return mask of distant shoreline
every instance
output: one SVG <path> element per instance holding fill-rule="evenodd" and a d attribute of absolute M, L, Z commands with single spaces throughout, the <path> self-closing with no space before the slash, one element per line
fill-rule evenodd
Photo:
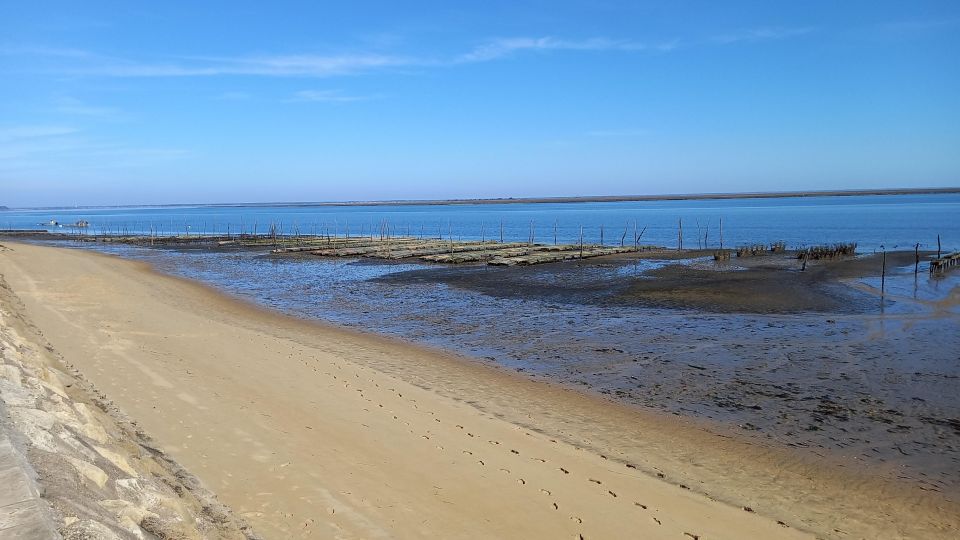
<path fill-rule="evenodd" d="M 539 197 L 494 198 L 418 200 L 341 201 L 237 203 L 186 203 L 150 205 L 74 206 L 34 207 L 12 208 L 0 206 L 0 211 L 31 210 L 75 210 L 125 208 L 235 208 L 292 207 L 299 208 L 322 207 L 378 206 L 438 206 L 494 204 L 535 204 L 560 203 L 669 201 L 694 200 L 763 199 L 817 197 L 951 194 L 960 193 L 960 187 L 946 187 L 942 188 L 912 188 L 890 189 L 759 192 L 682 194 Z"/>

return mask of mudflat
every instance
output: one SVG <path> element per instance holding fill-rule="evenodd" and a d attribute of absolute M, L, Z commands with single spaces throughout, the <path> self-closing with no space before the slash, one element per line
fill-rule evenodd
<path fill-rule="evenodd" d="M 636 538 L 948 537 L 960 533 L 960 507 L 943 496 L 836 464 L 745 439 L 694 421 L 628 407 L 552 384 L 527 379 L 447 353 L 369 334 L 354 332 L 263 310 L 198 284 L 156 273 L 148 265 L 83 251 L 9 243 L 0 254 L 0 272 L 50 343 L 175 458 L 266 537 Z"/>

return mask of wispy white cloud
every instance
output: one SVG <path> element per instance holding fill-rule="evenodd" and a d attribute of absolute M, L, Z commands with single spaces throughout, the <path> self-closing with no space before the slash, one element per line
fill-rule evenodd
<path fill-rule="evenodd" d="M 514 37 L 496 39 L 479 45 L 469 52 L 458 57 L 457 61 L 462 63 L 491 61 L 521 51 L 664 51 L 671 50 L 675 46 L 671 41 L 652 45 L 629 40 L 617 40 L 599 37 L 582 40 L 568 40 L 551 37 Z"/>
<path fill-rule="evenodd" d="M 265 76 L 306 77 L 326 77 L 352 74 L 371 70 L 414 65 L 417 61 L 402 57 L 376 54 L 328 55 L 301 54 L 297 55 L 273 55 L 238 57 L 209 57 L 183 58 L 165 62 L 144 62 L 100 56 L 89 56 L 93 61 L 78 63 L 57 70 L 66 74 L 140 78 L 159 77 Z"/>
<path fill-rule="evenodd" d="M 116 141 L 94 136 L 75 127 L 52 125 L 15 125 L 0 127 L 0 174 L 39 172 L 57 170 L 73 173 L 78 166 L 97 170 L 124 167 L 142 167 L 183 158 L 192 154 L 187 150 L 174 148 L 134 146 L 124 141 Z"/>
<path fill-rule="evenodd" d="M 151 60 L 119 58 L 76 49 L 32 47 L 0 47 L 0 55 L 42 57 L 48 60 L 35 66 L 25 65 L 21 69 L 44 70 L 50 73 L 83 76 L 126 77 L 130 78 L 244 76 L 322 78 L 393 69 L 443 67 L 493 61 L 524 52 L 547 52 L 580 51 L 584 52 L 665 53 L 681 48 L 700 46 L 774 40 L 800 36 L 814 31 L 813 27 L 795 28 L 765 27 L 720 35 L 707 40 L 683 42 L 676 40 L 653 42 L 597 37 L 582 39 L 565 39 L 551 36 L 498 38 L 481 43 L 465 53 L 439 57 L 412 56 L 372 52 L 345 54 L 312 54 L 256 55 L 229 57 L 179 57 Z"/>
<path fill-rule="evenodd" d="M 790 38 L 802 36 L 813 32 L 817 29 L 813 27 L 796 27 L 792 28 L 776 27 L 761 27 L 730 33 L 715 36 L 711 41 L 720 44 L 748 43 L 764 41 L 780 40 Z"/>
<path fill-rule="evenodd" d="M 44 63 L 36 68 L 58 74 L 133 78 L 176 77 L 251 76 L 325 78 L 388 69 L 439 67 L 490 61 L 524 51 L 668 51 L 676 46 L 675 41 L 649 45 L 627 40 L 617 40 L 599 37 L 582 40 L 568 40 L 551 37 L 516 37 L 496 39 L 483 43 L 466 53 L 446 58 L 435 58 L 374 53 L 340 54 L 329 55 L 321 54 L 262 55 L 230 57 L 183 57 L 153 62 L 113 57 L 81 50 L 45 48 L 9 48 L 3 50 L 4 54 L 43 57 L 49 60 L 70 58 L 70 64 Z"/>
<path fill-rule="evenodd" d="M 88 51 L 80 49 L 55 47 L 31 46 L 7 45 L 0 45 L 0 56 L 23 56 L 46 57 L 73 58 L 87 58 L 95 55 Z"/>
<path fill-rule="evenodd" d="M 119 117 L 122 113 L 118 108 L 91 105 L 73 97 L 65 96 L 54 98 L 54 110 L 59 113 L 71 115 L 106 118 L 114 118 Z"/>
<path fill-rule="evenodd" d="M 288 101 L 305 102 L 350 102 L 365 101 L 373 98 L 369 96 L 348 95 L 339 90 L 303 90 L 295 93 L 293 98 Z"/>
<path fill-rule="evenodd" d="M 38 139 L 56 137 L 72 134 L 78 131 L 76 128 L 61 126 L 33 125 L 0 127 L 0 143 L 10 143 L 33 139 Z"/>
<path fill-rule="evenodd" d="M 175 148 L 139 147 L 89 136 L 76 129 L 56 129 L 37 126 L 0 130 L 0 143 L 0 172 L 23 171 L 42 171 L 65 167 L 72 171 L 75 166 L 83 166 L 98 169 L 145 166 L 190 156 L 190 151 Z"/>

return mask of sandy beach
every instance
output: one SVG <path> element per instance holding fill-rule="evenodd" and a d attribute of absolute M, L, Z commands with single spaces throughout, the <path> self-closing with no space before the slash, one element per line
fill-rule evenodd
<path fill-rule="evenodd" d="M 84 251 L 4 242 L 0 257 L 0 274 L 22 305 L 4 305 L 32 321 L 52 347 L 168 453 L 265 538 L 785 538 L 944 538 L 960 532 L 960 506 L 942 496 L 833 462 L 748 440 L 694 420 L 632 408 L 557 385 L 525 378 L 442 351 L 290 317 L 248 304 L 196 283 L 157 273 L 144 264 Z"/>

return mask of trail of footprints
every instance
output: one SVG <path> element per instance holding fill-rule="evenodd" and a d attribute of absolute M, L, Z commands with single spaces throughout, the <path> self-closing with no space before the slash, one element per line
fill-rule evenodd
<path fill-rule="evenodd" d="M 406 399 L 413 404 L 414 409 L 422 412 L 413 398 L 403 398 L 403 394 L 393 388 L 386 388 L 400 399 Z M 350 382 L 345 382 L 349 377 L 338 378 L 335 374 L 328 372 L 322 373 L 339 382 L 343 382 L 344 388 L 350 388 Z M 476 438 L 475 434 L 467 430 L 463 425 L 455 424 L 455 427 L 471 438 Z M 643 511 L 650 511 L 647 505 L 634 501 L 632 506 Z M 603 481 L 589 476 L 586 480 L 588 484 L 602 485 Z M 365 397 L 363 388 L 355 388 L 360 397 L 371 403 L 372 399 Z M 392 414 L 393 419 L 400 422 L 409 427 L 411 422 L 400 419 L 398 415 Z M 539 488 L 539 492 L 548 497 L 552 497 L 552 490 Z M 578 516 L 572 515 L 568 518 L 578 524 L 583 524 L 583 520 Z M 548 460 L 537 457 L 533 457 L 529 459 L 545 465 Z M 572 473 L 564 467 L 558 467 L 558 471 L 566 476 Z M 559 511 L 560 507 L 558 501 L 551 501 L 551 508 Z M 517 477 L 517 484 L 523 486 L 527 484 L 526 479 Z M 489 444 L 494 447 L 502 445 L 500 441 L 488 440 Z M 662 522 L 655 516 L 650 516 L 652 522 L 662 526 Z M 607 494 L 612 498 L 619 498 L 613 490 L 607 490 Z M 509 449 L 509 453 L 516 456 L 521 455 L 517 449 Z M 430 440 L 430 434 L 429 429 L 426 435 L 421 433 L 420 437 L 426 440 Z M 462 451 L 463 455 L 475 456 L 472 451 L 464 449 Z M 367 382 L 372 383 L 377 389 L 382 387 L 372 379 L 367 379 Z M 485 460 L 477 458 L 477 463 L 481 466 L 486 466 Z M 509 469 L 499 468 L 500 473 L 512 474 Z M 691 533 L 684 532 L 685 535 L 694 538 L 700 537 Z M 626 468 L 637 469 L 635 465 L 627 463 Z M 576 537 L 581 540 L 585 540 L 585 536 L 581 533 Z M 339 370 L 344 370 L 340 364 L 332 364 Z M 444 451 L 444 446 L 436 445 L 437 450 Z M 377 403 L 379 409 L 385 409 L 383 403 Z M 355 379 L 361 379 L 358 372 L 353 374 Z M 434 421 L 441 424 L 441 419 L 435 417 Z M 427 413 L 435 416 L 434 411 L 424 411 Z M 363 408 L 367 412 L 371 412 L 371 409 Z M 556 439 L 550 439 L 551 442 L 556 443 Z M 662 472 L 657 476 L 663 478 Z M 416 433 L 412 430 L 408 430 L 412 434 Z M 604 460 L 607 456 L 600 455 Z M 369 369 L 358 367 L 356 369 Z"/>

